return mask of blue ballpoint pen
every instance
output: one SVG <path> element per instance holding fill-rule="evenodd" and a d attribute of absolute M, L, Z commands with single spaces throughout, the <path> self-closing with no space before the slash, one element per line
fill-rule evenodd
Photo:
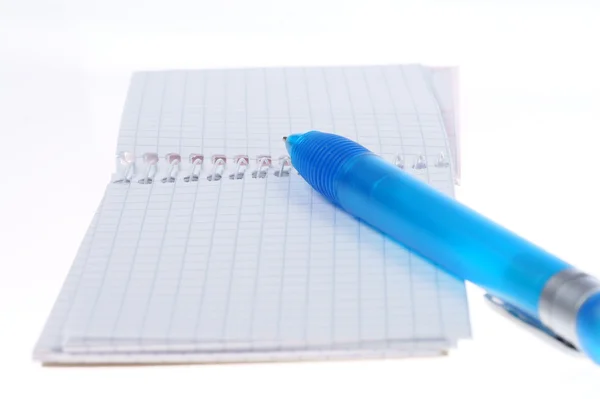
<path fill-rule="evenodd" d="M 600 364 L 600 281 L 581 271 L 446 195 L 378 156 L 356 142 L 335 134 L 312 131 L 304 134 L 294 134 L 284 138 L 294 168 L 313 188 L 338 207 L 376 229 L 455 276 L 471 282 L 535 319 L 591 358 L 595 363 Z"/>

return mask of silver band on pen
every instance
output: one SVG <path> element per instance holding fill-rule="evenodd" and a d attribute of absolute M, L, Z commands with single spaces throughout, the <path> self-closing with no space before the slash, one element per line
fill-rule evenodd
<path fill-rule="evenodd" d="M 540 321 L 557 334 L 580 349 L 580 344 L 578 339 L 576 322 L 579 309 L 586 300 L 596 293 L 600 292 L 600 281 L 590 275 L 577 270 L 573 268 L 567 268 L 552 276 L 546 284 L 542 292 L 539 304 L 539 313 Z"/>

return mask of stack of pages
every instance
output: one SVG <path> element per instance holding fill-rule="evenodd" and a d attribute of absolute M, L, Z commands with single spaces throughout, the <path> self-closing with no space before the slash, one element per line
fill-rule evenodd
<path fill-rule="evenodd" d="M 123 113 L 116 152 L 117 161 L 102 199 L 34 351 L 34 359 L 49 364 L 227 362 L 376 357 L 402 357 L 444 354 L 471 333 L 464 283 L 447 274 L 326 202 L 292 168 L 281 137 L 313 130 L 332 132 L 351 138 L 451 197 L 460 177 L 456 107 L 456 71 L 452 68 L 430 68 L 419 65 L 374 66 L 150 71 L 133 74 Z"/>

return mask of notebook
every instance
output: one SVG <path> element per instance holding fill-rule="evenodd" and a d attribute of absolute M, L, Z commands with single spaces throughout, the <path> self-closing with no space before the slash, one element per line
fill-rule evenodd
<path fill-rule="evenodd" d="M 458 341 L 470 337 L 470 324 L 464 283 L 441 271 L 394 242 L 330 205 L 304 182 L 291 165 L 281 138 L 289 134 L 314 130 L 334 132 L 351 138 L 450 196 L 458 179 L 457 130 L 454 125 L 451 69 L 434 69 L 419 65 L 145 71 L 133 74 L 123 111 L 116 152 L 116 167 L 106 185 L 105 194 L 75 257 L 74 262 L 34 350 L 34 360 L 50 364 L 228 362 L 439 355 L 455 347 Z"/>

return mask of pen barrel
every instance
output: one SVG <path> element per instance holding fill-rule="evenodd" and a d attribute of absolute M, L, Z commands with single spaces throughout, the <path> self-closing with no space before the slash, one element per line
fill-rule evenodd
<path fill-rule="evenodd" d="M 520 306 L 525 311 L 537 317 L 540 297 L 545 285 L 552 276 L 570 265 L 520 237 L 392 164 L 371 153 L 352 159 L 336 178 L 335 191 L 339 206 L 423 257 L 457 277 L 473 282 L 505 300 Z"/>
<path fill-rule="evenodd" d="M 473 282 L 497 296 L 520 307 L 523 311 L 539 318 L 539 303 L 543 289 L 553 275 L 572 266 L 554 256 L 399 168 L 377 156 L 361 145 L 342 136 L 318 132 L 310 132 L 305 134 L 291 136 L 285 141 L 294 166 L 308 183 L 333 203 L 440 267 L 459 278 Z"/>

